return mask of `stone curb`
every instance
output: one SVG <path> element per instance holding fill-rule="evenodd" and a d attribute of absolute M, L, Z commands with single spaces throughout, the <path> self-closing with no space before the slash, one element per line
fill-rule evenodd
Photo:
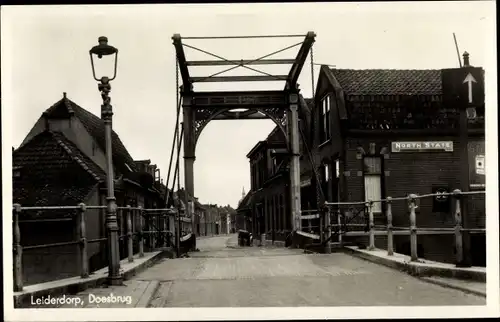
<path fill-rule="evenodd" d="M 426 282 L 440 286 L 457 290 L 467 293 L 469 293 L 486 298 L 487 296 L 486 292 L 481 291 L 468 288 L 457 285 L 456 285 L 442 281 L 435 280 L 427 277 L 421 277 L 420 279 L 424 280 Z"/>
<path fill-rule="evenodd" d="M 32 298 L 47 297 L 47 296 L 56 297 L 64 295 L 73 295 L 90 288 L 96 288 L 101 286 L 107 282 L 107 268 L 104 268 L 90 275 L 88 278 L 82 279 L 69 278 L 66 284 L 64 280 L 60 281 L 60 285 L 49 285 L 54 283 L 51 282 L 40 284 L 41 288 L 33 291 L 23 291 L 18 294 L 14 294 L 14 308 L 28 308 Z M 160 260 L 164 258 L 173 258 L 173 252 L 169 249 L 167 250 L 161 250 L 146 260 L 134 266 L 130 267 L 123 271 L 122 275 L 124 280 L 128 280 L 137 274 L 145 270 L 155 264 Z M 129 264 L 128 259 L 121 260 L 121 264 Z M 140 258 L 133 256 L 135 260 L 140 260 Z M 43 284 L 49 284 L 44 287 Z"/>
<path fill-rule="evenodd" d="M 424 263 L 402 262 L 370 254 L 366 252 L 362 252 L 352 248 L 344 247 L 345 252 L 356 257 L 389 267 L 403 271 L 411 275 L 421 277 L 432 276 L 436 276 L 476 281 L 481 282 L 486 282 L 486 273 L 476 271 L 457 268 L 439 267 L 428 265 Z"/>

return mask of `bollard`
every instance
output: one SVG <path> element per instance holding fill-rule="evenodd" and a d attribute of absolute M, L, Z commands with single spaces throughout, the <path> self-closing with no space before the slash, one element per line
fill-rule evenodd
<path fill-rule="evenodd" d="M 416 201 L 417 195 L 413 194 L 410 194 L 409 196 L 410 224 L 410 245 L 411 257 L 411 261 L 418 261 L 417 246 L 417 237 L 416 216 L 415 210 L 416 206 Z"/>
<path fill-rule="evenodd" d="M 392 207 L 392 197 L 387 197 L 387 208 L 386 212 L 387 216 L 387 251 L 389 256 L 391 256 L 394 254 L 393 245 L 393 228 Z"/>
<path fill-rule="evenodd" d="M 23 290 L 22 265 L 22 251 L 20 231 L 19 224 L 19 216 L 21 212 L 21 204 L 14 204 L 13 217 L 13 249 L 14 257 L 13 255 L 14 265 L 13 273 L 14 275 L 14 291 L 18 292 Z"/>
<path fill-rule="evenodd" d="M 80 271 L 81 278 L 86 278 L 89 276 L 88 255 L 87 247 L 86 230 L 86 225 L 85 216 L 86 206 L 84 203 L 80 203 L 77 215 L 76 223 L 77 227 L 77 231 L 79 242 L 79 258 L 81 266 L 81 273 Z"/>
<path fill-rule="evenodd" d="M 343 229 L 342 224 L 342 218 L 340 208 L 338 208 L 337 211 L 337 222 L 339 226 L 338 235 L 338 239 L 339 245 L 341 248 L 343 244 L 342 235 L 343 231 L 341 230 Z"/>
<path fill-rule="evenodd" d="M 264 246 L 265 246 L 266 242 L 266 234 L 261 234 L 261 245 Z"/>
<path fill-rule="evenodd" d="M 455 199 L 455 209 L 454 213 L 455 221 L 455 230 L 456 264 L 460 265 L 464 262 L 463 247 L 462 224 L 461 201 L 461 192 L 458 188 L 453 191 L 453 195 Z"/>
<path fill-rule="evenodd" d="M 141 206 L 139 206 L 139 219 L 138 223 L 139 247 L 139 257 L 144 257 L 144 242 L 143 223 L 143 210 Z"/>
<path fill-rule="evenodd" d="M 134 261 L 133 254 L 133 238 L 132 225 L 132 221 L 131 206 L 127 204 L 126 217 L 127 238 L 127 246 L 128 262 L 132 262 Z"/>
<path fill-rule="evenodd" d="M 368 201 L 369 219 L 369 243 L 368 250 L 374 250 L 375 248 L 375 240 L 374 223 L 373 204 L 374 202 L 371 200 Z"/>

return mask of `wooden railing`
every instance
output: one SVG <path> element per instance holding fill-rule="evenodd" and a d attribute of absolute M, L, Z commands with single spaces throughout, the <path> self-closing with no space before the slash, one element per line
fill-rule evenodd
<path fill-rule="evenodd" d="M 464 228 L 462 215 L 463 203 L 467 201 L 463 197 L 474 195 L 484 195 L 486 191 L 478 191 L 462 192 L 458 189 L 450 193 L 440 193 L 421 195 L 411 194 L 405 197 L 390 197 L 380 200 L 370 200 L 366 202 L 325 202 L 327 211 L 320 213 L 313 211 L 301 216 L 303 220 L 312 220 L 319 218 L 319 225 L 313 226 L 320 234 L 307 233 L 307 224 L 300 233 L 313 239 L 319 239 L 324 242 L 329 241 L 335 234 L 342 246 L 344 236 L 368 236 L 369 240 L 367 250 L 375 250 L 375 235 L 387 235 L 387 254 L 391 257 L 394 253 L 394 235 L 410 235 L 410 256 L 412 261 L 418 261 L 418 249 L 417 236 L 428 234 L 455 234 L 456 258 L 457 265 L 462 263 L 464 258 L 463 233 L 486 233 L 486 228 Z M 454 204 L 452 208 L 454 227 L 417 227 L 417 200 L 436 197 L 451 197 Z M 403 201 L 408 203 L 409 227 L 398 227 L 393 225 L 393 202 Z M 361 207 L 359 214 L 363 222 L 367 213 L 367 223 L 352 223 L 341 208 L 346 207 Z M 375 225 L 376 217 L 373 210 L 375 202 L 384 204 L 386 225 Z"/>
<path fill-rule="evenodd" d="M 14 291 L 18 292 L 23 290 L 23 273 L 22 268 L 23 250 L 50 248 L 72 245 L 79 245 L 77 254 L 80 264 L 80 277 L 85 278 L 89 277 L 89 261 L 87 250 L 88 244 L 95 243 L 105 242 L 109 239 L 107 237 L 91 239 L 87 239 L 86 210 L 105 210 L 107 206 L 88 206 L 82 203 L 77 206 L 56 206 L 34 207 L 23 207 L 19 204 L 13 204 L 13 257 Z M 71 241 L 23 246 L 21 232 L 19 225 L 23 211 L 76 211 L 76 216 L 75 221 L 76 227 L 76 239 Z M 177 210 L 171 209 L 145 209 L 141 207 L 117 207 L 117 216 L 121 216 L 120 219 L 125 221 L 126 230 L 118 236 L 119 240 L 127 239 L 127 248 L 128 262 L 134 262 L 134 237 L 138 243 L 138 257 L 144 257 L 144 244 L 147 236 L 163 234 L 163 242 L 166 246 L 168 237 L 171 231 L 165 230 L 165 225 L 154 230 L 144 230 L 144 223 L 145 215 L 154 216 L 175 216 Z M 152 238 L 148 238 L 150 248 L 154 249 Z M 48 221 L 62 221 L 63 219 L 45 220 Z M 133 224 L 134 220 L 137 224 L 133 230 Z"/>

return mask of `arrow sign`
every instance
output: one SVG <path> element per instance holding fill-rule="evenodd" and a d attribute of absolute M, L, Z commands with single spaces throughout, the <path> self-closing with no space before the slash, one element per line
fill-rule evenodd
<path fill-rule="evenodd" d="M 471 103 L 473 102 L 472 95 L 472 82 L 477 83 L 476 79 L 473 77 L 471 73 L 468 73 L 466 77 L 463 82 L 464 84 L 467 83 L 468 85 L 468 95 L 469 103 Z"/>

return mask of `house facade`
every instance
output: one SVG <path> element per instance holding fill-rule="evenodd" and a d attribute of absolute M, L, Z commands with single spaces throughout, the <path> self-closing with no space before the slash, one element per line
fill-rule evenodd
<path fill-rule="evenodd" d="M 313 148 L 319 156 L 319 167 L 327 199 L 333 201 L 358 201 L 379 200 L 388 197 L 403 197 L 413 193 L 419 195 L 432 194 L 438 192 L 450 192 L 461 187 L 463 157 L 459 127 L 459 107 L 456 101 L 446 99 L 451 95 L 445 70 L 352 70 L 332 69 L 322 66 L 315 98 L 317 127 Z M 417 201 L 417 227 L 454 228 L 454 217 L 451 199 L 424 198 Z M 419 256 L 427 259 L 448 262 L 455 262 L 454 235 L 438 234 L 419 235 L 418 242 Z M 484 158 L 484 99 L 468 117 L 468 130 L 466 146 L 469 152 L 468 158 L 472 160 Z M 468 228 L 485 228 L 485 204 L 484 195 L 467 197 L 468 214 L 463 225 Z M 473 265 L 485 265 L 485 234 L 471 235 Z M 397 227 L 409 227 L 408 203 L 392 202 L 393 225 Z M 475 170 L 476 162 L 470 162 L 470 189 L 484 190 L 484 174 Z M 409 236 L 394 236 L 395 252 L 409 254 Z M 374 203 L 373 208 L 376 224 L 386 225 L 385 204 Z M 377 235 L 376 247 L 386 248 L 386 237 Z M 357 210 L 341 209 L 342 212 L 351 211 L 353 217 Z"/>
<path fill-rule="evenodd" d="M 247 155 L 250 165 L 251 188 L 248 194 L 241 200 L 237 210 L 239 216 L 243 216 L 244 229 L 251 231 L 255 237 L 265 234 L 265 239 L 277 245 L 285 245 L 291 241 L 292 223 L 289 214 L 290 187 L 289 168 L 289 158 L 286 138 L 282 130 L 277 125 L 265 140 L 258 142 Z M 305 100 L 301 97 L 299 116 L 301 120 L 299 127 L 301 133 L 299 143 L 299 148 L 302 153 L 301 160 L 301 169 L 302 191 L 307 196 L 311 188 L 311 168 L 305 143 L 311 140 L 309 124 L 311 120 L 310 100 Z M 305 202 L 306 206 L 314 207 L 309 203 Z"/>
<path fill-rule="evenodd" d="M 469 173 L 469 190 L 484 190 L 484 90 L 482 69 L 470 68 L 467 55 L 463 70 L 451 70 L 462 75 L 450 77 L 450 70 L 369 70 L 333 69 L 321 66 L 310 119 L 301 116 L 301 127 L 311 135 L 301 141 L 309 143 L 301 149 L 301 201 L 304 216 L 310 208 L 314 210 L 321 199 L 333 202 L 364 202 L 392 197 L 404 197 L 410 194 L 424 195 L 440 192 L 449 192 L 462 187 L 464 150 L 468 149 Z M 416 211 L 417 228 L 454 228 L 453 198 L 436 198 L 419 198 Z M 450 234 L 427 233 L 418 236 L 419 257 L 444 262 L 455 262 L 454 236 Z M 467 196 L 467 216 L 463 225 L 468 228 L 485 228 L 485 195 Z M 467 89 L 464 79 L 470 72 L 475 74 L 474 103 L 467 108 L 467 136 L 460 132 L 460 106 L 456 98 L 458 92 Z M 363 204 L 334 207 L 332 211 L 339 211 L 362 231 L 368 225 L 366 208 Z M 485 233 L 471 235 L 472 265 L 485 265 Z M 394 227 L 409 227 L 408 202 L 392 202 L 393 223 Z M 395 235 L 394 240 L 395 252 L 409 254 L 409 235 Z M 387 225 L 385 204 L 373 203 L 375 225 Z M 260 141 L 249 155 L 252 163 L 262 159 L 267 147 Z M 318 232 L 319 219 L 302 220 L 302 231 Z M 344 237 L 344 240 L 367 245 L 368 237 Z M 386 245 L 386 236 L 376 236 L 376 247 L 384 249 Z M 271 235 L 280 236 L 281 227 L 273 228 L 272 223 L 263 226 L 271 229 Z M 247 214 L 253 218 L 259 218 L 259 208 L 255 207 Z M 265 212 L 264 222 L 274 221 L 272 212 Z M 252 182 L 258 181 L 259 171 L 251 170 Z M 285 175 L 284 183 L 274 183 L 288 194 Z M 285 202 L 285 218 L 289 218 L 288 202 Z M 259 200 L 272 194 L 270 190 L 263 193 Z M 261 187 L 252 190 L 252 200 Z M 254 224 L 251 228 L 258 233 L 258 226 Z M 313 163 L 315 171 L 307 167 Z M 259 166 L 264 172 L 265 166 Z"/>
<path fill-rule="evenodd" d="M 82 202 L 88 205 L 106 205 L 106 172 L 104 130 L 104 124 L 101 119 L 69 100 L 64 92 L 63 98 L 45 111 L 35 124 L 19 147 L 13 151 L 13 202 L 26 206 L 75 206 Z M 156 175 L 154 166 L 134 161 L 114 130 L 112 136 L 116 202 L 118 206 L 141 206 L 145 208 L 164 207 L 164 186 Z M 23 251 L 23 267 L 25 284 L 33 284 L 78 275 L 77 246 L 71 245 L 56 248 L 32 249 Z M 25 246 L 54 243 L 75 240 L 75 214 L 71 211 L 24 211 L 20 219 L 21 244 Z M 105 223 L 105 210 L 86 210 L 87 239 L 101 239 L 106 236 Z M 107 255 L 105 242 L 97 242 L 88 244 L 89 267 L 91 271 L 99 269 L 107 265 Z M 125 234 L 125 221 L 120 210 L 117 217 L 121 235 Z M 122 259 L 126 256 L 124 241 L 122 239 L 120 247 Z M 151 226 L 153 219 L 144 218 L 146 227 Z M 133 224 L 135 230 L 139 218 L 138 214 Z"/>

